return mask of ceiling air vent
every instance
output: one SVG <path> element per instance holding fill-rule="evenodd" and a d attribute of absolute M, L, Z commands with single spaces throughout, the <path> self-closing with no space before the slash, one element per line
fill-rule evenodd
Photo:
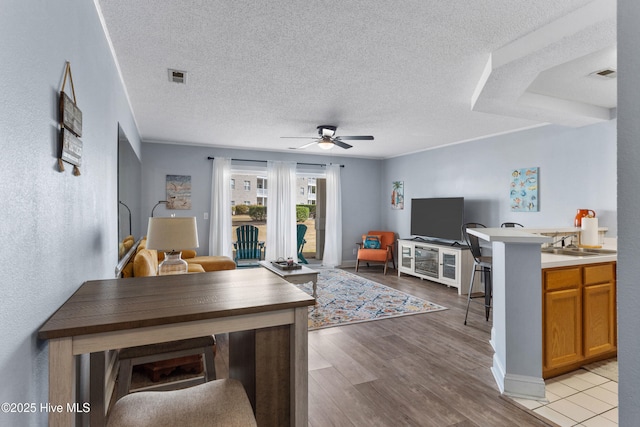
<path fill-rule="evenodd" d="M 601 70 L 590 73 L 589 75 L 597 78 L 608 79 L 613 79 L 617 77 L 617 71 L 613 69 L 609 68 L 606 68 Z"/>
<path fill-rule="evenodd" d="M 170 69 L 168 70 L 169 74 L 169 81 L 174 83 L 185 84 L 186 84 L 186 72 L 177 70 Z"/>

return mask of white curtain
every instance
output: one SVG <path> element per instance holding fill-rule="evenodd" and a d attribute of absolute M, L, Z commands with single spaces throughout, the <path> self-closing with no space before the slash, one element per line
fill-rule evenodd
<path fill-rule="evenodd" d="M 341 198 L 340 165 L 328 165 L 326 176 L 326 214 L 325 245 L 322 265 L 328 267 L 336 267 L 341 265 L 342 261 L 342 225 Z"/>
<path fill-rule="evenodd" d="M 297 261 L 296 209 L 295 205 L 296 201 L 296 162 L 268 161 L 267 166 L 267 230 L 265 259 L 271 261 L 280 258 L 286 259 L 290 257 Z"/>
<path fill-rule="evenodd" d="M 231 237 L 232 230 L 231 207 L 230 185 L 231 175 L 231 159 L 216 157 L 213 162 L 212 183 L 211 212 L 209 243 L 209 255 L 216 256 L 225 256 L 232 257 L 232 241 Z"/>

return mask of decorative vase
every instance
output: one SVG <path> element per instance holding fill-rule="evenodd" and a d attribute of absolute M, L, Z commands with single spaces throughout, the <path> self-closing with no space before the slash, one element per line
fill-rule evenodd
<path fill-rule="evenodd" d="M 577 209 L 577 213 L 575 217 L 574 224 L 575 227 L 581 227 L 582 219 L 582 218 L 587 217 L 596 217 L 596 215 L 595 211 L 588 209 Z"/>
<path fill-rule="evenodd" d="M 159 264 L 158 269 L 158 275 L 183 274 L 188 273 L 188 263 L 181 258 L 181 251 L 169 251 L 165 253 L 164 260 Z"/>

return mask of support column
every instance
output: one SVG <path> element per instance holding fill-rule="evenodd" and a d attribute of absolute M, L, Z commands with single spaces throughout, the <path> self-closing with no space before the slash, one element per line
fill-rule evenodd
<path fill-rule="evenodd" d="M 486 228 L 488 229 L 467 229 L 469 233 L 492 243 L 493 259 L 492 271 L 493 283 L 493 324 L 491 342 L 495 352 L 491 369 L 500 391 L 508 396 L 542 400 L 545 396 L 545 385 L 542 376 L 542 304 L 541 259 L 540 244 L 552 240 L 548 237 L 512 230 Z"/>

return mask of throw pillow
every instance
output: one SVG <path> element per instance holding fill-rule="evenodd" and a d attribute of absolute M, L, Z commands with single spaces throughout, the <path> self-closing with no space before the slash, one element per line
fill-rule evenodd
<path fill-rule="evenodd" d="M 381 236 L 377 235 L 363 235 L 363 248 L 368 249 L 380 249 L 381 245 L 380 240 Z"/>

